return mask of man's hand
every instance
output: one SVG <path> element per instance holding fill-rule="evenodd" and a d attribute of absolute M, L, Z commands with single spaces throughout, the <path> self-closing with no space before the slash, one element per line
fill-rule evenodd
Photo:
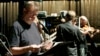
<path fill-rule="evenodd" d="M 34 44 L 29 46 L 31 51 L 35 53 L 39 52 L 41 47 L 43 46 L 41 45 L 36 45 Z"/>
<path fill-rule="evenodd" d="M 43 49 L 48 50 L 52 48 L 53 44 L 53 42 L 48 40 L 49 41 L 44 42 L 43 45 Z"/>

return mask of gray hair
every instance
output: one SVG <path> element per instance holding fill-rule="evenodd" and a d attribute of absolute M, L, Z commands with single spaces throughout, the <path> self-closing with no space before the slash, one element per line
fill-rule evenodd
<path fill-rule="evenodd" d="M 75 11 L 68 11 L 66 15 L 66 18 L 69 20 L 71 20 L 75 18 L 76 16 L 76 15 Z"/>
<path fill-rule="evenodd" d="M 86 16 L 81 16 L 78 18 L 85 20 L 87 23 L 88 21 L 88 20 Z"/>
<path fill-rule="evenodd" d="M 29 8 L 29 6 L 34 6 L 32 5 L 37 6 L 39 5 L 34 1 L 24 1 L 24 5 L 23 8 Z"/>

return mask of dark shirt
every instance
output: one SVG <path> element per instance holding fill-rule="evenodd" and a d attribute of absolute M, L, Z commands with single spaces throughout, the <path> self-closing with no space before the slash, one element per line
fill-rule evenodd
<path fill-rule="evenodd" d="M 83 39 L 84 38 L 80 38 L 83 37 L 82 34 L 77 27 L 73 26 L 71 22 L 69 20 L 69 22 L 58 25 L 57 30 L 57 39 L 56 37 L 55 41 L 70 41 L 77 40 L 79 43 L 81 41 L 82 43 Z"/>
<path fill-rule="evenodd" d="M 65 47 L 69 49 L 64 49 L 67 51 L 65 52 L 66 54 L 62 56 L 67 56 L 65 55 L 70 56 L 81 56 L 81 51 L 80 50 L 81 48 L 85 48 L 85 43 L 86 45 L 85 39 L 83 35 L 80 31 L 75 25 L 74 27 L 71 21 L 58 25 L 57 32 L 57 36 L 55 40 L 54 41 L 60 42 L 58 41 L 68 42 L 73 42 L 73 44 L 71 44 L 69 43 L 67 47 Z M 63 50 L 62 52 L 64 53 Z M 76 45 L 76 46 L 75 47 L 75 45 Z M 68 50 L 69 50 L 69 51 L 68 52 Z M 76 51 L 75 52 L 75 50 L 76 50 Z M 60 54 L 59 53 L 59 55 L 60 55 Z"/>
<path fill-rule="evenodd" d="M 42 39 L 41 38 L 37 28 L 35 24 L 36 23 L 31 23 L 33 24 L 29 25 L 22 20 L 17 20 L 19 21 L 15 21 L 12 27 L 11 34 L 10 33 L 10 38 L 8 39 L 10 39 L 9 43 L 10 41 L 10 46 L 13 47 L 13 46 L 20 47 L 29 45 L 34 44 L 41 44 Z M 21 56 L 30 56 L 30 53 L 26 53 L 22 55 L 18 55 Z M 34 54 L 33 56 L 35 56 Z"/>

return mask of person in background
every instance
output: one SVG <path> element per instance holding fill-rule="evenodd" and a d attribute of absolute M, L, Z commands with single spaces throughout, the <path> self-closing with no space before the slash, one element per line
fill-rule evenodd
<path fill-rule="evenodd" d="M 91 27 L 88 20 L 86 16 L 81 16 L 79 17 L 80 23 L 80 30 L 86 37 L 87 43 L 90 43 L 90 46 L 87 47 L 89 47 L 89 51 L 90 51 L 92 56 L 96 56 L 95 55 L 97 56 L 97 46 L 93 39 L 94 35 L 100 32 L 99 30 L 94 28 L 95 27 Z"/>
<path fill-rule="evenodd" d="M 47 45 L 43 43 L 42 44 L 42 40 L 39 32 L 36 25 L 33 21 L 34 21 L 35 17 L 37 14 L 37 6 L 35 2 L 36 1 L 25 1 L 23 8 L 22 14 L 23 13 L 21 16 L 22 17 L 20 17 L 16 20 L 12 26 L 9 39 L 10 47 L 10 49 L 9 49 L 11 52 L 13 56 L 38 56 L 38 54 L 41 48 L 44 47 L 48 46 L 48 43 Z M 50 42 L 49 44 L 51 44 Z M 49 46 L 50 48 L 50 45 Z"/>
<path fill-rule="evenodd" d="M 78 27 L 77 24 L 77 18 L 75 18 L 72 20 L 72 24 L 77 27 Z"/>
<path fill-rule="evenodd" d="M 57 28 L 57 35 L 55 36 L 57 36 L 55 40 L 53 41 L 58 42 L 62 42 L 67 43 L 66 46 L 66 48 L 64 49 L 62 47 L 63 52 L 62 50 L 60 53 L 55 54 L 55 56 L 62 56 L 60 55 L 65 56 L 87 56 L 87 49 L 86 51 L 87 47 L 85 37 L 80 31 L 78 28 L 79 27 L 75 27 L 72 20 L 74 20 L 76 17 L 76 13 L 73 11 L 68 11 L 65 17 L 66 21 L 67 22 L 58 25 Z"/>
<path fill-rule="evenodd" d="M 79 17 L 80 23 L 79 22 L 80 26 L 79 26 L 82 33 L 88 35 L 92 38 L 93 38 L 95 34 L 100 32 L 99 30 L 94 28 L 95 27 L 91 27 L 88 20 L 86 16 L 81 16 Z"/>

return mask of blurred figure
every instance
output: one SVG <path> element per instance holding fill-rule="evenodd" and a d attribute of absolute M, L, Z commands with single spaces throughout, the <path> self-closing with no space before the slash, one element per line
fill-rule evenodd
<path fill-rule="evenodd" d="M 97 56 L 97 46 L 95 42 L 94 42 L 92 38 L 93 38 L 95 34 L 100 32 L 98 29 L 94 29 L 94 28 L 90 26 L 89 22 L 86 16 L 80 16 L 79 18 L 80 24 L 79 22 L 80 26 L 79 27 L 81 32 L 86 36 L 87 43 L 90 43 L 89 50 L 91 52 L 92 56 L 96 56 L 95 55 Z"/>
<path fill-rule="evenodd" d="M 55 40 L 54 41 L 58 42 L 62 42 L 67 43 L 66 46 L 66 48 L 62 51 L 59 53 L 55 54 L 55 56 L 62 56 L 60 55 L 65 56 L 87 56 L 87 48 L 86 41 L 84 36 L 77 27 L 73 26 L 74 24 L 72 20 L 74 20 L 76 17 L 76 13 L 73 11 L 68 11 L 65 17 L 66 21 L 67 22 L 58 25 L 57 30 L 57 36 Z"/>
<path fill-rule="evenodd" d="M 95 34 L 100 32 L 99 30 L 94 28 L 95 27 L 91 27 L 88 20 L 86 16 L 80 16 L 79 19 L 80 23 L 79 24 L 80 29 L 83 34 L 86 34 L 89 35 L 92 39 Z"/>

